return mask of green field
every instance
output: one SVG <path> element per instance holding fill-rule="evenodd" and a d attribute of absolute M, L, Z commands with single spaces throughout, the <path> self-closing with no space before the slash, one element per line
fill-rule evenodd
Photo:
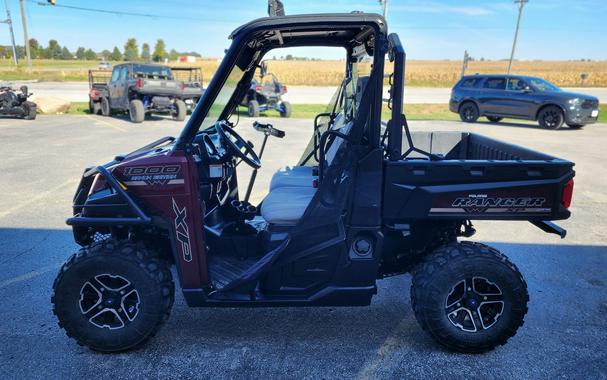
<path fill-rule="evenodd" d="M 459 116 L 449 111 L 447 104 L 407 104 L 405 107 L 405 113 L 408 120 L 459 120 Z M 292 104 L 292 118 L 307 118 L 311 119 L 320 113 L 325 112 L 327 105 L 315 104 Z M 76 102 L 71 104 L 68 114 L 88 114 L 88 103 L 84 102 Z M 599 123 L 607 123 L 607 105 L 600 105 Z M 261 112 L 261 116 L 268 117 L 279 117 L 279 113 L 274 111 Z M 388 120 L 390 117 L 390 111 L 385 107 L 382 113 L 383 120 Z M 240 107 L 241 115 L 246 115 L 246 107 Z"/>

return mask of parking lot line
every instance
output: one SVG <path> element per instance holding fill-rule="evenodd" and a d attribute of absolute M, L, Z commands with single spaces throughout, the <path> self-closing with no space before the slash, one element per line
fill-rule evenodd
<path fill-rule="evenodd" d="M 382 362 L 388 355 L 396 350 L 400 342 L 399 336 L 401 332 L 405 330 L 409 321 L 404 317 L 400 322 L 391 332 L 376 352 L 372 360 L 367 363 L 356 376 L 357 380 L 364 380 L 372 378 L 376 371 L 380 366 Z"/>
<path fill-rule="evenodd" d="M 27 273 L 10 279 L 6 280 L 0 282 L 0 289 L 5 288 L 13 284 L 31 279 L 49 272 L 53 270 L 57 270 L 60 264 L 52 264 Z"/>
<path fill-rule="evenodd" d="M 95 117 L 91 115 L 85 115 L 87 118 L 95 122 L 97 122 L 110 127 L 114 129 L 118 130 L 122 132 L 128 132 L 128 130 L 113 124 L 100 118 Z"/>
<path fill-rule="evenodd" d="M 67 186 L 73 185 L 79 180 L 71 179 L 57 186 L 30 198 L 23 202 L 21 202 L 6 210 L 0 212 L 0 218 L 4 217 L 29 205 L 38 201 Z"/>

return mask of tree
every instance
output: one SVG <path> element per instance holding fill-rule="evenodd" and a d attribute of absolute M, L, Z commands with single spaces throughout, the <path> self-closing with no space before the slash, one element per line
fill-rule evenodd
<path fill-rule="evenodd" d="M 77 52 L 76 50 L 76 55 L 77 59 L 81 60 L 85 60 L 86 58 L 86 49 L 83 47 L 78 47 Z"/>
<path fill-rule="evenodd" d="M 150 62 L 151 56 L 150 51 L 150 47 L 148 43 L 143 43 L 142 47 L 141 58 L 144 62 Z"/>
<path fill-rule="evenodd" d="M 137 42 L 135 38 L 129 38 L 126 43 L 124 47 L 124 60 L 129 61 L 134 61 L 138 59 L 139 58 L 139 54 Z"/>
<path fill-rule="evenodd" d="M 97 54 L 90 48 L 86 50 L 85 54 L 86 60 L 96 60 L 97 58 Z"/>
<path fill-rule="evenodd" d="M 73 54 L 64 46 L 61 51 L 60 59 L 65 60 L 69 60 L 73 59 Z"/>
<path fill-rule="evenodd" d="M 46 58 L 53 59 L 59 59 L 61 54 L 61 48 L 57 41 L 53 39 L 49 40 L 49 41 L 46 53 Z"/>
<path fill-rule="evenodd" d="M 292 55 L 291 54 L 287 54 L 285 59 L 288 60 L 292 60 L 294 59 Z"/>
<path fill-rule="evenodd" d="M 106 60 L 110 59 L 112 54 L 109 50 L 105 49 L 100 53 L 103 59 Z"/>
<path fill-rule="evenodd" d="M 122 54 L 118 48 L 119 47 L 114 47 L 114 48 L 111 54 L 110 59 L 113 61 L 118 61 L 122 60 Z"/>
<path fill-rule="evenodd" d="M 177 61 L 179 58 L 179 54 L 175 49 L 171 49 L 169 53 L 169 59 L 172 61 Z"/>
<path fill-rule="evenodd" d="M 167 56 L 165 43 L 162 39 L 158 39 L 155 46 L 153 54 L 153 59 L 155 62 L 159 62 L 163 61 L 166 57 Z"/>
<path fill-rule="evenodd" d="M 30 51 L 30 55 L 32 59 L 39 58 L 40 52 L 40 48 L 39 44 L 37 40 L 33 38 L 31 38 L 30 40 L 29 38 Z"/>

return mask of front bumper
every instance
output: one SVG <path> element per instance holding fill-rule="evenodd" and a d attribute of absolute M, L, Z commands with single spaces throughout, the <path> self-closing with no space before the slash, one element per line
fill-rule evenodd
<path fill-rule="evenodd" d="M 600 112 L 598 107 L 593 108 L 570 107 L 566 113 L 566 123 L 569 124 L 584 125 L 593 123 L 597 122 L 598 118 Z"/>

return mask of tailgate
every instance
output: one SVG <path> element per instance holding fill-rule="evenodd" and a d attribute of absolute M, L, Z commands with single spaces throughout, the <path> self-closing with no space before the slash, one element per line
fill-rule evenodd
<path fill-rule="evenodd" d="M 137 83 L 138 91 L 143 94 L 173 96 L 179 95 L 182 93 L 183 83 L 179 81 L 172 80 L 152 79 L 146 79 L 140 78 Z"/>

